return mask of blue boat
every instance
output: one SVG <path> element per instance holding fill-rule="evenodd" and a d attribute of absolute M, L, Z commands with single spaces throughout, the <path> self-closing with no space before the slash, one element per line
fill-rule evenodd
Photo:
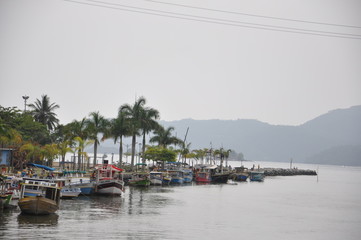
<path fill-rule="evenodd" d="M 184 181 L 184 175 L 182 170 L 169 170 L 168 172 L 171 178 L 171 179 L 170 183 L 173 184 L 182 184 Z"/>
<path fill-rule="evenodd" d="M 250 176 L 250 181 L 258 181 L 260 182 L 264 180 L 264 171 L 250 171 L 249 178 Z"/>
<path fill-rule="evenodd" d="M 81 194 L 86 195 L 90 195 L 94 193 L 95 187 L 95 181 L 87 180 L 83 179 L 79 179 L 79 181 L 74 182 L 70 183 L 70 186 L 73 188 L 80 188 L 81 192 Z"/>
<path fill-rule="evenodd" d="M 183 179 L 184 183 L 191 183 L 193 180 L 193 174 L 192 170 L 186 169 L 187 170 L 183 170 Z"/>

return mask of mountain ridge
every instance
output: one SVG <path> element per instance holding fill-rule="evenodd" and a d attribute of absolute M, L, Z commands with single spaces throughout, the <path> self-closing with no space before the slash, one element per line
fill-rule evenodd
<path fill-rule="evenodd" d="M 183 140 L 187 129 L 189 127 L 188 135 L 186 139 L 187 143 L 191 143 L 191 149 L 216 148 L 220 148 L 231 149 L 239 153 L 243 153 L 244 157 L 249 160 L 262 161 L 269 161 L 288 162 L 292 158 L 294 162 L 301 162 L 325 164 L 332 164 L 361 166 L 361 155 L 356 155 L 361 149 L 361 105 L 357 105 L 346 109 L 338 109 L 332 110 L 300 125 L 295 126 L 285 125 L 274 125 L 253 119 L 221 120 L 217 119 L 205 120 L 184 119 L 173 121 L 159 121 L 159 123 L 165 127 L 171 126 L 175 128 L 174 135 Z M 339 160 L 329 157 L 338 150 L 342 151 L 345 159 L 340 159 L 343 157 L 338 156 Z M 110 145 L 101 143 L 105 148 Z"/>

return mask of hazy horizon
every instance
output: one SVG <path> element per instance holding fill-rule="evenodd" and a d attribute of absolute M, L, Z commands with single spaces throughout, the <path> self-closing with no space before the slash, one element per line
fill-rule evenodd
<path fill-rule="evenodd" d="M 336 1 L 322 0 L 316 2 L 311 0 L 286 2 L 278 0 L 258 2 L 247 0 L 239 1 L 229 0 L 225 1 L 175 0 L 166 2 L 156 1 L 105 0 L 99 1 L 82 0 L 74 1 L 50 0 L 2 0 L 0 7 L 0 105 L 7 107 L 17 106 L 21 111 L 24 107 L 22 96 L 29 95 L 28 103 L 32 103 L 44 94 L 61 107 L 56 112 L 62 124 L 88 117 L 90 112 L 97 111 L 107 118 L 115 118 L 119 107 L 124 104 L 132 104 L 137 97 L 144 96 L 147 100 L 147 106 L 157 109 L 160 113 L 161 120 L 171 121 L 190 118 L 197 120 L 208 119 L 234 120 L 239 119 L 254 119 L 274 125 L 299 125 L 331 110 L 347 108 L 361 104 L 361 67 L 361 3 L 353 0 Z"/>

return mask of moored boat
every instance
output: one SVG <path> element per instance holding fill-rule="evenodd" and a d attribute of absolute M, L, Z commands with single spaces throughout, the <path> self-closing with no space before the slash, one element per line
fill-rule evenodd
<path fill-rule="evenodd" d="M 193 174 L 192 170 L 188 169 L 184 169 L 186 170 L 183 170 L 183 177 L 184 183 L 191 183 L 193 180 Z"/>
<path fill-rule="evenodd" d="M 197 171 L 195 175 L 195 179 L 196 183 L 210 183 L 211 181 L 211 176 L 210 172 L 202 171 Z"/>
<path fill-rule="evenodd" d="M 257 170 L 259 171 L 250 171 L 250 176 L 249 174 L 250 181 L 258 181 L 260 182 L 264 180 L 264 171 L 263 171 Z"/>
<path fill-rule="evenodd" d="M 246 168 L 242 166 L 241 167 L 237 167 L 235 168 L 235 172 L 231 174 L 231 176 L 232 180 L 237 181 L 247 181 L 248 177 L 249 177 L 249 173 L 247 169 L 248 168 Z"/>
<path fill-rule="evenodd" d="M 89 179 L 85 179 L 79 178 L 81 179 L 76 179 L 76 181 L 70 183 L 69 186 L 73 188 L 79 188 L 81 192 L 81 194 L 86 195 L 90 195 L 94 193 L 95 185 L 95 181 L 93 181 Z"/>
<path fill-rule="evenodd" d="M 95 182 L 95 192 L 96 194 L 105 195 L 122 195 L 122 194 L 125 190 L 124 186 L 124 182 L 121 178 L 120 174 L 123 170 L 113 165 L 109 164 L 103 164 L 96 166 L 95 177 L 96 181 Z"/>
<path fill-rule="evenodd" d="M 148 173 L 133 173 L 131 177 L 132 178 L 128 180 L 130 181 L 128 182 L 130 186 L 141 186 L 146 187 L 144 186 L 149 186 L 151 183 L 150 177 Z"/>
<path fill-rule="evenodd" d="M 162 185 L 163 183 L 163 172 L 162 172 L 153 171 L 149 173 L 150 183 L 152 185 Z"/>
<path fill-rule="evenodd" d="M 173 184 L 182 184 L 184 181 L 184 175 L 182 170 L 169 170 L 168 172 L 171 177 L 171 179 L 170 183 Z"/>
<path fill-rule="evenodd" d="M 62 188 L 61 189 L 61 198 L 75 198 L 79 196 L 81 192 L 81 189 L 79 188 L 66 186 Z"/>
<path fill-rule="evenodd" d="M 55 213 L 59 209 L 60 193 L 60 189 L 55 183 L 51 183 L 43 181 L 37 181 L 27 180 L 21 185 L 20 198 L 17 205 L 20 207 L 22 213 L 28 214 L 39 215 L 43 215 Z M 31 192 L 31 195 L 24 193 Z"/>

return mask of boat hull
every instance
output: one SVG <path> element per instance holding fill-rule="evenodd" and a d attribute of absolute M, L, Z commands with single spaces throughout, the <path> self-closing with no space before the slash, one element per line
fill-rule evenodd
<path fill-rule="evenodd" d="M 96 194 L 105 195 L 121 195 L 124 191 L 124 184 L 121 180 L 117 180 L 115 179 L 113 180 L 101 180 L 97 183 L 95 187 L 96 191 L 95 190 Z"/>
<path fill-rule="evenodd" d="M 250 175 L 250 181 L 256 181 L 260 182 L 264 181 L 264 172 L 251 172 Z"/>
<path fill-rule="evenodd" d="M 36 215 L 45 215 L 55 213 L 58 209 L 59 208 L 56 202 L 50 199 L 40 196 L 31 197 L 27 197 L 19 199 L 18 204 L 22 212 L 22 213 Z"/>
<path fill-rule="evenodd" d="M 184 183 L 184 178 L 180 177 L 172 177 L 171 181 L 169 182 L 172 184 L 180 184 Z"/>
<path fill-rule="evenodd" d="M 240 174 L 234 174 L 233 179 L 235 181 L 247 181 L 248 177 L 248 174 L 244 173 L 244 174 L 242 173 Z"/>
<path fill-rule="evenodd" d="M 61 190 L 60 197 L 64 199 L 65 198 L 75 198 L 79 196 L 81 192 L 81 189 L 79 188 L 69 188 L 65 187 L 67 188 L 62 188 Z"/>
<path fill-rule="evenodd" d="M 129 181 L 129 185 L 134 186 L 149 186 L 151 182 L 151 181 L 147 179 L 142 179 L 144 180 L 131 180 Z"/>
<path fill-rule="evenodd" d="M 214 183 L 227 183 L 227 182 L 229 178 L 229 174 L 214 174 L 213 176 L 212 174 L 211 181 Z"/>
<path fill-rule="evenodd" d="M 81 194 L 88 195 L 89 195 L 93 194 L 94 190 L 94 182 L 88 182 L 82 183 L 78 182 L 80 183 L 72 183 L 71 186 L 76 188 L 80 188 L 81 192 Z"/>
<path fill-rule="evenodd" d="M 198 183 L 209 183 L 211 182 L 211 178 L 209 173 L 207 172 L 197 172 L 195 177 L 195 181 Z"/>

